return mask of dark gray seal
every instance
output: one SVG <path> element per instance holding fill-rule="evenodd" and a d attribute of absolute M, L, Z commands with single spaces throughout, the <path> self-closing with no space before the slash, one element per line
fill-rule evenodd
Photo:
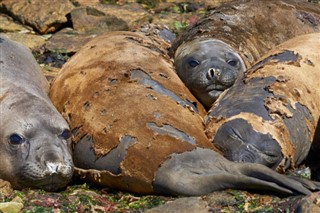
<path fill-rule="evenodd" d="M 73 164 L 68 143 L 68 139 L 70 134 L 68 125 L 52 104 L 46 93 L 48 84 L 32 54 L 27 48 L 0 35 L 0 51 L 1 55 L 0 62 L 1 67 L 0 72 L 1 77 L 0 92 L 0 172 L 0 178 L 10 181 L 13 187 L 18 189 L 30 187 L 35 188 L 39 188 L 50 191 L 60 189 L 65 186 L 71 179 L 73 172 Z"/>
<path fill-rule="evenodd" d="M 320 31 L 320 5 L 298 0 L 240 0 L 225 4 L 210 11 L 202 18 L 182 32 L 172 45 L 176 69 L 179 76 L 207 109 L 209 109 L 222 91 L 232 86 L 236 78 L 244 69 L 244 65 L 248 68 L 255 64 L 260 57 L 277 45 L 289 39 L 299 35 L 316 32 Z"/>
<path fill-rule="evenodd" d="M 222 41 L 214 39 L 203 39 L 199 38 L 182 45 L 177 50 L 175 56 L 175 65 L 177 73 L 184 83 L 206 108 L 210 107 L 212 105 L 213 101 L 217 99 L 223 91 L 232 86 L 240 74 L 245 71 L 245 65 L 242 59 L 235 49 L 234 49 L 229 45 Z"/>

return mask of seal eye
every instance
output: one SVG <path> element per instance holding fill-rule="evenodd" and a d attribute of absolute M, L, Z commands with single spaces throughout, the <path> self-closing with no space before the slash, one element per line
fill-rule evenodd
<path fill-rule="evenodd" d="M 10 134 L 9 140 L 11 144 L 16 145 L 23 144 L 21 143 L 25 142 L 25 139 L 21 136 L 15 133 L 11 135 Z"/>
<path fill-rule="evenodd" d="M 230 60 L 228 60 L 227 63 L 232 66 L 236 66 L 238 63 L 236 60 L 232 59 Z"/>
<path fill-rule="evenodd" d="M 60 137 L 64 139 L 65 140 L 69 139 L 71 135 L 71 132 L 67 129 L 63 130 L 63 131 L 60 135 Z"/>
<path fill-rule="evenodd" d="M 192 59 L 188 61 L 188 64 L 192 67 L 194 68 L 195 67 L 199 65 L 199 61 Z"/>

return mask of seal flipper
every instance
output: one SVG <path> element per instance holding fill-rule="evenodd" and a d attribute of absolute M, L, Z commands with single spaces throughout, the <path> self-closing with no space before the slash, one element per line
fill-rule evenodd
<path fill-rule="evenodd" d="M 308 180 L 302 181 L 304 185 L 298 180 L 279 174 L 272 170 L 262 165 L 249 163 L 240 163 L 232 162 L 224 158 L 219 154 L 209 149 L 197 148 L 192 151 L 179 154 L 174 154 L 170 156 L 170 159 L 166 160 L 159 169 L 156 174 L 153 183 L 155 193 L 169 194 L 190 195 L 188 196 L 201 195 L 215 191 L 231 188 L 238 189 L 267 190 L 271 190 L 277 193 L 287 195 L 292 195 L 296 193 L 309 194 L 312 192 L 308 189 Z M 310 181 L 312 186 L 311 189 L 319 189 L 319 185 L 315 185 Z"/>

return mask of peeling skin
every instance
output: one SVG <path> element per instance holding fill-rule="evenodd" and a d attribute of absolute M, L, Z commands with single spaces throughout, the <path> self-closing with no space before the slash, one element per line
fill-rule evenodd
<path fill-rule="evenodd" d="M 77 167 L 85 169 L 89 169 L 106 170 L 116 175 L 122 173 L 121 166 L 120 168 L 121 162 L 126 158 L 128 148 L 136 142 L 135 138 L 129 135 L 126 135 L 120 138 L 118 146 L 110 151 L 109 153 L 101 157 L 97 157 L 94 151 L 93 146 L 93 140 L 91 136 L 85 135 L 74 147 L 74 163 Z M 83 156 L 87 156 L 84 159 Z"/>
<path fill-rule="evenodd" d="M 315 130 L 316 118 L 319 118 L 320 110 L 317 100 L 320 100 L 320 93 L 318 85 L 319 73 L 318 64 L 310 65 L 309 61 L 315 62 L 319 57 L 318 53 L 314 53 L 311 49 L 319 46 L 319 34 L 311 34 L 298 37 L 282 44 L 263 58 L 252 68 L 246 72 L 242 79 L 238 80 L 235 85 L 222 95 L 210 110 L 205 120 L 207 136 L 211 139 L 229 160 L 239 161 L 244 158 L 239 155 L 243 152 L 249 152 L 251 148 L 242 144 L 254 144 L 256 157 L 248 158 L 247 162 L 254 162 L 261 163 L 282 172 L 288 169 L 293 169 L 303 163 L 307 156 L 315 134 Z M 267 159 L 272 157 L 282 158 L 282 162 L 275 161 L 271 165 Z M 263 144 L 268 142 L 273 151 L 271 153 Z M 265 134 L 269 134 L 273 140 L 265 139 Z M 254 129 L 255 133 L 248 137 Z M 265 153 L 265 155 L 258 155 L 258 153 Z M 242 123 L 236 122 L 240 120 L 244 121 Z"/>
<path fill-rule="evenodd" d="M 171 126 L 172 125 L 165 124 L 161 126 L 158 126 L 154 123 L 147 123 L 147 128 L 151 129 L 152 130 L 158 134 L 164 135 L 168 135 L 172 137 L 176 138 L 191 144 L 195 146 L 196 142 L 194 138 L 179 130 Z"/>
<path fill-rule="evenodd" d="M 167 96 L 171 98 L 175 101 L 180 105 L 184 107 L 189 107 L 194 110 L 192 111 L 198 112 L 198 111 L 197 107 L 187 100 L 183 100 L 180 98 L 173 92 L 167 89 L 157 82 L 152 79 L 148 74 L 141 70 L 133 70 L 131 71 L 130 80 L 136 80 L 141 84 L 148 88 L 149 88 L 158 93 L 161 95 L 163 95 Z"/>
<path fill-rule="evenodd" d="M 258 70 L 260 68 L 266 65 L 266 64 L 275 63 L 273 64 L 280 63 L 292 63 L 297 65 L 298 66 L 301 59 L 301 57 L 300 55 L 289 50 L 284 50 L 283 52 L 273 55 L 270 56 L 264 59 L 256 64 L 246 72 L 248 73 L 247 75 Z"/>
<path fill-rule="evenodd" d="M 311 145 L 311 140 L 312 136 L 310 133 L 309 126 L 308 128 L 308 123 L 314 123 L 314 119 L 312 117 L 310 112 L 306 107 L 301 105 L 302 104 L 297 103 L 295 107 L 297 109 L 295 110 L 291 107 L 288 108 L 294 113 L 291 117 L 285 117 L 283 120 L 288 130 L 289 129 L 293 129 L 296 131 L 289 131 L 289 134 L 290 140 L 293 144 L 295 150 L 294 161 L 298 165 L 300 165 L 306 158 L 310 149 Z"/>

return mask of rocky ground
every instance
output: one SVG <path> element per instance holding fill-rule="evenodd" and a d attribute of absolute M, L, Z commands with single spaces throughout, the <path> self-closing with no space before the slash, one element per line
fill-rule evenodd
<path fill-rule="evenodd" d="M 0 0 L 0 31 L 10 38 L 26 45 L 32 50 L 48 79 L 52 80 L 64 63 L 82 46 L 91 39 L 104 32 L 119 30 L 133 30 L 146 23 L 164 24 L 172 31 L 177 34 L 187 26 L 193 23 L 210 9 L 230 0 L 197 0 L 193 1 L 173 0 L 162 1 L 158 0 Z M 5 212 L 104 212 L 108 211 L 115 212 L 166 212 L 320 212 L 320 193 L 314 193 L 309 196 L 296 196 L 287 198 L 244 191 L 228 190 L 214 193 L 200 197 L 186 197 L 142 196 L 89 185 L 85 183 L 72 182 L 63 192 L 50 193 L 40 190 L 13 190 L 8 182 L 0 180 L 0 211 Z M 309 0 L 315 3 L 319 4 L 319 0 Z"/>

